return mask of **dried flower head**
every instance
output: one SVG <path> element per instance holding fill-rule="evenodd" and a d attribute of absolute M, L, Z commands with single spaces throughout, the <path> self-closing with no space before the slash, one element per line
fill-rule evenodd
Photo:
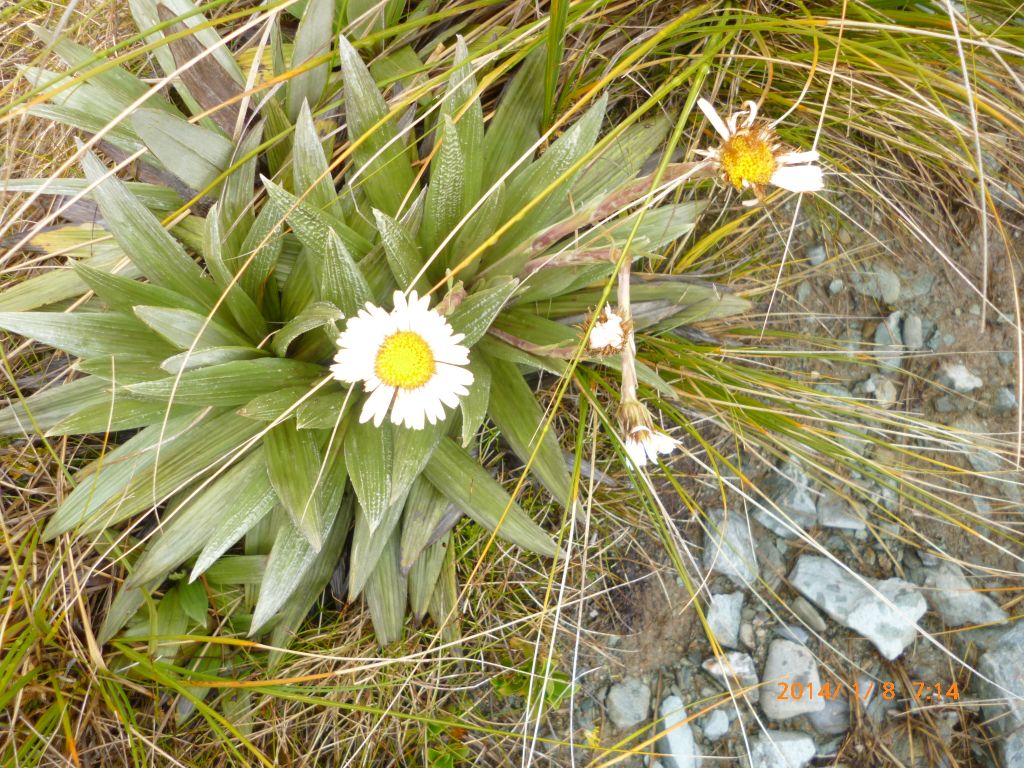
<path fill-rule="evenodd" d="M 822 170 L 817 164 L 819 154 L 815 151 L 793 152 L 784 148 L 775 131 L 774 124 L 766 122 L 757 123 L 757 104 L 752 101 L 745 102 L 744 109 L 729 116 L 728 120 L 723 120 L 711 104 L 703 98 L 696 102 L 723 141 L 717 148 L 697 152 L 713 161 L 718 168 L 724 181 L 737 189 L 751 189 L 760 201 L 764 195 L 764 188 L 769 184 L 794 192 L 816 192 L 824 188 Z"/>
<path fill-rule="evenodd" d="M 617 413 L 622 433 L 623 443 L 630 461 L 636 468 L 642 468 L 649 463 L 656 464 L 660 455 L 669 455 L 680 445 L 679 441 L 654 427 L 650 413 L 646 407 L 637 400 L 627 399 L 622 402 Z"/>
<path fill-rule="evenodd" d="M 605 305 L 602 317 L 595 322 L 588 338 L 588 347 L 591 352 L 601 355 L 608 355 L 620 352 L 628 338 L 632 344 L 632 323 L 618 312 Z M 589 320 L 586 325 L 590 325 Z"/>

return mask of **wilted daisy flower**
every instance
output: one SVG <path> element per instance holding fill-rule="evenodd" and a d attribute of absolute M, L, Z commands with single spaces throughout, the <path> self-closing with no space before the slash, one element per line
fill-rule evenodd
<path fill-rule="evenodd" d="M 620 351 L 630 333 L 630 323 L 621 316 L 617 311 L 614 311 L 606 304 L 602 318 L 595 322 L 588 338 L 589 349 L 600 354 L 610 354 Z"/>
<path fill-rule="evenodd" d="M 407 301 L 402 291 L 395 291 L 394 308 L 390 313 L 368 302 L 355 317 L 350 318 L 338 341 L 339 350 L 331 367 L 333 377 L 346 382 L 364 381 L 364 390 L 369 393 L 360 416 L 360 423 L 373 419 L 374 426 L 380 426 L 390 407 L 392 424 L 422 429 L 426 420 L 433 424 L 444 418 L 444 404 L 453 409 L 458 405 L 460 396 L 465 396 L 474 379 L 472 373 L 464 367 L 468 362 L 468 349 L 459 343 L 465 335 L 455 333 L 445 318 L 434 310 L 428 309 L 429 297 L 421 298 L 412 290 Z"/>
<path fill-rule="evenodd" d="M 819 154 L 815 151 L 793 152 L 784 149 L 772 123 L 755 124 L 758 110 L 755 101 L 746 101 L 744 110 L 734 113 L 724 122 L 709 101 L 702 98 L 696 102 L 722 139 L 720 146 L 710 150 L 698 150 L 699 154 L 709 158 L 717 165 L 725 181 L 737 189 L 750 188 L 760 200 L 766 185 L 770 184 L 794 192 L 815 192 L 824 188 L 822 170 L 817 164 Z"/>
<path fill-rule="evenodd" d="M 618 415 L 623 435 L 623 445 L 632 464 L 638 468 L 657 463 L 659 455 L 666 455 L 671 453 L 680 445 L 679 441 L 654 428 L 650 414 L 646 407 L 637 400 L 625 400 L 620 406 Z"/>

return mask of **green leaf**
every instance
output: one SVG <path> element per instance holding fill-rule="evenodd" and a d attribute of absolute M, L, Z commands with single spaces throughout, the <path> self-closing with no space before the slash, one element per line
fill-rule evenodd
<path fill-rule="evenodd" d="M 469 388 L 469 394 L 461 399 L 460 405 L 462 412 L 462 421 L 461 434 L 463 447 L 468 447 L 486 418 L 490 394 L 492 375 L 491 370 L 482 355 L 474 353 L 470 355 L 469 369 L 473 374 L 475 380 Z"/>
<path fill-rule="evenodd" d="M 482 338 L 519 285 L 515 278 L 500 280 L 497 285 L 477 291 L 463 300 L 447 318 L 455 331 L 465 334 L 465 338 L 461 343 L 469 348 Z"/>
<path fill-rule="evenodd" d="M 629 126 L 616 140 L 583 168 L 573 184 L 572 201 L 577 205 L 590 201 L 597 202 L 613 192 L 622 184 L 635 183 L 635 177 L 642 169 L 645 161 L 662 146 L 670 124 L 668 120 L 661 116 Z"/>
<path fill-rule="evenodd" d="M 428 258 L 433 255 L 461 218 L 463 213 L 464 195 L 465 160 L 456 129 L 450 117 L 443 116 L 438 132 L 440 143 L 430 167 L 431 173 L 426 199 L 423 222 L 420 229 L 419 239 Z M 432 265 L 431 273 L 436 279 L 445 275 L 445 269 L 455 266 L 443 255 L 452 251 L 449 243 Z"/>
<path fill-rule="evenodd" d="M 89 405 L 79 402 L 77 412 L 45 431 L 47 436 L 114 432 L 122 430 L 135 429 L 162 422 L 166 415 L 173 417 L 188 413 L 191 409 L 180 406 L 173 406 L 169 409 L 164 403 L 133 400 L 118 394 L 108 392 L 105 396 L 106 401 Z"/>
<path fill-rule="evenodd" d="M 403 200 L 414 184 L 414 173 L 407 156 L 404 139 L 398 136 L 397 121 L 389 115 L 387 106 L 366 66 L 348 40 L 341 35 L 338 47 L 342 69 L 342 77 L 349 139 L 352 143 L 361 142 L 352 155 L 357 171 L 349 180 L 350 184 L 358 183 L 374 207 L 391 216 L 395 216 Z"/>
<path fill-rule="evenodd" d="M 397 535 L 391 535 L 366 585 L 366 599 L 378 644 L 386 645 L 400 639 L 404 628 L 404 622 L 407 599 L 406 579 L 400 572 L 398 565 L 398 546 Z"/>
<path fill-rule="evenodd" d="M 180 588 L 176 586 L 167 591 L 157 606 L 155 626 L 150 640 L 150 647 L 149 652 L 155 661 L 166 660 L 172 660 L 182 651 L 182 644 L 177 638 L 186 633 L 188 626 L 188 617 L 181 604 Z M 158 642 L 156 638 L 164 638 L 162 642 Z"/>
<path fill-rule="evenodd" d="M 32 419 L 36 422 L 41 430 L 46 431 L 83 409 L 99 405 L 109 405 L 108 383 L 97 378 L 84 378 L 34 393 L 22 402 L 14 402 L 0 410 L 0 434 L 32 434 Z"/>
<path fill-rule="evenodd" d="M 389 503 L 395 504 L 406 496 L 414 480 L 418 477 L 442 438 L 448 433 L 451 419 L 450 413 L 448 417 L 434 424 L 426 424 L 423 429 L 414 430 L 399 426 L 392 425 L 394 451 L 393 466 Z"/>
<path fill-rule="evenodd" d="M 483 147 L 484 135 L 483 111 L 479 99 L 475 94 L 477 84 L 467 46 L 461 35 L 456 35 L 455 65 L 449 78 L 446 95 L 441 107 L 441 114 L 455 122 L 465 164 L 463 182 L 464 198 L 463 211 L 467 210 L 480 196 L 485 158 Z"/>
<path fill-rule="evenodd" d="M 234 346 L 230 347 L 213 347 L 196 350 L 190 353 L 186 350 L 163 360 L 160 365 L 160 369 L 175 376 L 180 370 L 189 371 L 204 367 L 219 365 L 229 362 L 243 360 L 249 360 L 267 357 L 267 352 L 247 346 L 243 347 Z M 151 380 L 154 376 L 149 376 L 145 380 Z"/>
<path fill-rule="evenodd" d="M 492 531 L 497 530 L 498 536 L 526 549 L 552 558 L 559 553 L 554 542 L 467 452 L 449 438 L 442 441 L 425 470 L 425 475 L 432 485 L 476 522 Z"/>
<path fill-rule="evenodd" d="M 220 211 L 215 205 L 208 213 L 204 230 L 204 251 L 209 268 L 220 291 L 225 294 L 224 303 L 240 329 L 246 334 L 247 341 L 243 340 L 246 345 L 249 341 L 257 344 L 266 336 L 268 329 L 266 321 L 256 304 L 234 279 L 234 273 L 225 261 L 222 244 L 225 239 L 222 234 L 220 224 Z"/>
<path fill-rule="evenodd" d="M 283 244 L 281 225 L 283 221 L 283 210 L 277 206 L 268 203 L 263 207 L 245 238 L 238 257 L 240 269 L 247 264 L 239 279 L 239 283 L 243 289 L 258 305 L 262 304 L 266 284 L 277 264 Z"/>
<path fill-rule="evenodd" d="M 344 318 L 344 313 L 336 306 L 329 302 L 314 302 L 283 326 L 276 334 L 272 343 L 272 350 L 280 357 L 286 357 L 289 345 L 302 334 L 320 327 L 326 327 L 335 331 L 334 336 L 337 330 L 333 323 Z"/>
<path fill-rule="evenodd" d="M 92 186 L 86 179 L 66 178 L 21 178 L 0 180 L 0 191 L 7 193 L 33 193 L 40 191 L 47 195 L 77 196 Z M 147 208 L 154 212 L 167 213 L 179 209 L 184 202 L 177 192 L 161 185 L 141 182 L 124 182 L 129 193 Z M 86 197 L 92 198 L 91 191 Z"/>
<path fill-rule="evenodd" d="M 350 550 L 348 580 L 348 598 L 350 602 L 356 599 L 362 591 L 381 557 L 381 553 L 392 537 L 402 515 L 405 500 L 403 497 L 398 503 L 390 506 L 379 520 L 370 520 L 360 505 L 356 507 L 355 522 Z"/>
<path fill-rule="evenodd" d="M 325 212 L 340 221 L 344 221 L 344 215 L 324 151 L 317 133 L 308 104 L 303 101 L 297 120 L 293 145 L 293 188 L 298 196 L 307 204 L 317 211 Z"/>
<path fill-rule="evenodd" d="M 435 539 L 435 535 L 451 503 L 425 479 L 421 477 L 414 482 L 407 498 L 402 518 L 402 532 L 400 550 L 400 566 L 403 573 L 407 573 L 425 548 Z M 451 524 L 458 522 L 456 517 Z"/>
<path fill-rule="evenodd" d="M 208 582 L 214 584 L 235 586 L 252 585 L 258 586 L 264 578 L 267 559 L 266 555 L 230 555 L 220 557 L 202 572 Z"/>
<path fill-rule="evenodd" d="M 429 605 L 429 612 L 434 622 L 440 629 L 442 641 L 446 643 L 454 643 L 458 638 L 459 631 L 456 604 L 458 593 L 455 564 L 455 548 L 449 546 L 443 561 L 441 571 L 438 577 Z"/>
<path fill-rule="evenodd" d="M 312 385 L 315 380 L 323 375 L 324 369 L 319 366 L 292 360 L 276 358 L 260 358 L 252 360 L 235 361 L 185 372 L 176 381 L 175 377 L 129 385 L 128 390 L 137 396 L 165 400 L 173 395 L 175 403 L 215 406 L 241 406 L 258 395 L 288 386 Z"/>
<path fill-rule="evenodd" d="M 264 438 L 267 471 L 276 492 L 296 528 L 302 532 L 313 549 L 318 551 L 327 532 L 325 524 L 326 512 L 322 505 L 323 501 L 318 491 L 318 486 L 321 476 L 321 458 L 315 435 L 308 430 L 299 431 L 292 420 L 287 420 L 271 429 Z"/>
<path fill-rule="evenodd" d="M 161 357 L 174 353 L 175 349 L 133 317 L 110 312 L 103 313 L 78 311 L 74 313 L 20 312 L 0 312 L 0 329 L 19 334 L 79 357 L 103 356 L 118 353 Z"/>
<path fill-rule="evenodd" d="M 312 60 L 322 57 L 329 53 L 334 27 L 335 0 L 309 0 L 301 18 L 292 48 L 291 69 L 298 69 Z M 304 103 L 315 106 L 320 100 L 327 82 L 329 67 L 327 60 L 293 77 L 288 81 L 287 92 L 288 115 L 293 120 L 297 118 Z"/>
<path fill-rule="evenodd" d="M 209 608 L 209 602 L 206 591 L 201 583 L 194 582 L 192 583 L 180 583 L 177 587 L 181 607 L 185 614 L 195 622 L 205 628 L 207 621 L 207 615 Z"/>
<path fill-rule="evenodd" d="M 394 452 L 391 426 L 386 424 L 376 428 L 371 422 L 351 424 L 345 436 L 345 461 L 353 487 L 367 520 L 370 531 L 376 529 L 390 506 L 392 482 Z"/>
<path fill-rule="evenodd" d="M 239 415 L 255 420 L 267 422 L 276 420 L 291 408 L 302 398 L 309 393 L 310 388 L 306 386 L 296 386 L 268 392 L 254 398 L 248 402 L 237 411 Z M 292 411 L 290 415 L 295 415 L 296 411 Z"/>
<path fill-rule="evenodd" d="M 346 17 L 349 25 L 357 38 L 366 37 L 376 32 L 380 32 L 396 24 L 400 18 L 405 3 L 401 0 L 349 0 L 346 6 Z"/>
<path fill-rule="evenodd" d="M 351 396 L 346 392 L 325 392 L 321 391 L 302 404 L 299 408 L 296 415 L 298 429 L 332 429 L 339 424 L 353 403 L 358 399 L 358 395 Z"/>
<path fill-rule="evenodd" d="M 242 246 L 253 225 L 255 216 L 254 207 L 256 199 L 254 192 L 257 168 L 261 157 L 260 147 L 263 136 L 264 121 L 259 121 L 248 130 L 234 149 L 230 162 L 231 171 L 223 183 L 219 200 L 217 204 L 219 230 L 224 233 L 223 241 L 218 243 L 224 269 L 218 274 L 212 265 L 207 264 L 222 291 L 228 282 L 224 278 L 239 271 L 244 263 L 240 258 Z M 211 249 L 207 246 L 203 249 L 209 263 Z M 207 213 L 207 219 L 213 214 Z"/>
<path fill-rule="evenodd" d="M 164 110 L 141 108 L 132 113 L 131 123 L 136 132 L 154 155 L 178 178 L 194 191 L 206 190 L 229 165 L 235 145 L 220 133 L 193 124 Z"/>
<path fill-rule="evenodd" d="M 404 225 L 381 211 L 374 209 L 374 215 L 389 266 L 393 275 L 399 286 L 415 288 L 422 294 L 430 288 L 425 277 L 421 277 L 414 285 L 413 281 L 423 264 L 424 260 L 418 244 Z"/>
<path fill-rule="evenodd" d="M 410 606 L 415 621 L 420 621 L 427 613 L 431 597 L 437 584 L 450 541 L 450 532 L 425 549 L 408 572 L 408 594 Z"/>
<path fill-rule="evenodd" d="M 153 379 L 163 375 L 160 359 L 144 355 L 119 354 L 121 353 L 80 360 L 76 365 L 76 371 L 92 375 L 119 386 Z"/>
<path fill-rule="evenodd" d="M 74 271 L 85 285 L 95 293 L 99 299 L 111 309 L 130 315 L 136 305 L 144 305 L 185 309 L 204 314 L 207 309 L 194 300 L 175 291 L 104 270 L 94 268 L 89 264 L 79 262 L 73 264 Z"/>
<path fill-rule="evenodd" d="M 205 306 L 214 306 L 218 297 L 216 288 L 175 239 L 163 228 L 159 222 L 128 190 L 113 174 L 100 181 L 107 173 L 105 166 L 90 152 L 83 156 L 82 164 L 87 179 L 92 183 L 99 182 L 94 195 L 109 229 L 124 252 L 145 276 L 153 282 L 197 299 Z"/>
<path fill-rule="evenodd" d="M 571 480 L 557 438 L 552 428 L 544 431 L 545 415 L 537 401 L 535 394 L 512 363 L 494 358 L 489 358 L 488 363 L 493 374 L 489 407 L 489 415 L 519 458 L 526 464 L 533 455 L 533 461 L 530 470 L 559 503 L 568 507 Z"/>
<path fill-rule="evenodd" d="M 249 340 L 201 314 L 189 310 L 155 306 L 135 306 L 134 314 L 155 332 L 179 349 L 207 349 L 213 347 L 250 347 Z"/>
<path fill-rule="evenodd" d="M 50 520 L 43 535 L 48 539 L 77 528 L 84 534 L 113 525 L 146 509 L 157 505 L 184 486 L 195 484 L 205 473 L 222 466 L 236 454 L 241 446 L 259 430 L 259 424 L 230 413 L 195 418 L 190 414 L 148 427 L 127 442 L 89 465 L 88 471 Z M 154 449 L 162 434 L 164 439 L 158 451 Z M 155 477 L 152 470 L 158 455 L 159 461 Z"/>
<path fill-rule="evenodd" d="M 540 136 L 540 126 L 543 115 L 545 50 L 541 46 L 529 55 L 498 101 L 498 107 L 486 133 L 483 146 L 483 157 L 487 159 L 483 171 L 482 189 L 487 189 L 527 152 Z"/>

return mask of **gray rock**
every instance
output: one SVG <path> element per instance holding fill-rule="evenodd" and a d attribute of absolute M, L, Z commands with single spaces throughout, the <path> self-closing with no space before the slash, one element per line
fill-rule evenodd
<path fill-rule="evenodd" d="M 982 593 L 974 591 L 959 566 L 951 562 L 942 562 L 938 565 L 928 569 L 923 582 L 925 597 L 942 619 L 946 626 L 955 627 L 978 624 L 1003 623 L 1007 620 L 1007 614 L 993 599 Z"/>
<path fill-rule="evenodd" d="M 901 282 L 899 276 L 889 268 L 881 265 L 877 265 L 873 268 L 854 271 L 850 276 L 853 289 L 860 294 L 867 297 L 881 300 L 888 304 L 894 304 L 899 300 L 901 289 Z"/>
<path fill-rule="evenodd" d="M 796 536 L 798 532 L 796 528 L 809 528 L 817 524 L 818 517 L 815 496 L 810 487 L 811 483 L 810 478 L 797 460 L 792 458 L 779 464 L 777 472 L 772 474 L 764 484 L 765 494 L 773 504 L 757 504 L 756 516 L 761 523 L 778 535 L 786 538 Z"/>
<path fill-rule="evenodd" d="M 810 639 L 810 633 L 802 626 L 790 624 L 781 624 L 774 630 L 773 634 L 778 638 L 807 646 Z"/>
<path fill-rule="evenodd" d="M 1007 386 L 999 389 L 996 393 L 993 403 L 993 411 L 998 414 L 1003 414 L 1015 411 L 1018 406 L 1016 397 L 1016 393 L 1013 387 Z"/>
<path fill-rule="evenodd" d="M 813 693 L 820 689 L 820 679 L 816 662 L 813 655 L 804 645 L 780 638 L 770 644 L 762 678 L 765 684 L 761 686 L 760 705 L 766 717 L 773 720 L 786 720 L 806 713 L 819 711 L 824 708 L 825 700 Z M 796 696 L 786 695 L 794 684 L 799 684 L 801 693 Z"/>
<path fill-rule="evenodd" d="M 847 501 L 830 489 L 822 489 L 817 505 L 819 524 L 824 527 L 848 530 L 862 530 L 866 528 L 865 520 L 854 509 Z"/>
<path fill-rule="evenodd" d="M 744 596 L 742 592 L 733 593 L 712 595 L 708 610 L 707 620 L 710 628 L 719 643 L 724 646 L 737 649 L 739 640 L 739 634 Z"/>
<path fill-rule="evenodd" d="M 747 587 L 758 578 L 759 572 L 755 550 L 747 518 L 733 510 L 727 516 L 723 510 L 716 510 L 710 514 L 711 525 L 705 545 L 703 560 L 704 567 L 709 570 L 713 570 L 726 576 L 739 587 Z"/>
<path fill-rule="evenodd" d="M 629 677 L 618 683 L 613 684 L 609 689 L 605 704 L 607 713 L 614 726 L 621 730 L 633 728 L 647 719 L 650 708 L 651 691 L 648 685 L 640 679 Z"/>
<path fill-rule="evenodd" d="M 1004 736 L 1002 748 L 1004 766 L 1022 766 L 1021 759 L 1024 755 L 1024 622 L 1017 622 L 979 659 L 978 666 L 979 676 L 974 678 L 979 688 L 979 696 L 987 701 L 983 708 L 984 713 L 992 728 Z"/>
<path fill-rule="evenodd" d="M 808 713 L 808 719 L 816 732 L 829 736 L 835 736 L 846 732 L 850 726 L 850 697 L 853 693 L 843 690 L 837 693 L 831 690 L 828 697 L 821 697 L 824 705 L 820 711 Z M 863 690 L 863 685 L 858 689 Z"/>
<path fill-rule="evenodd" d="M 825 249 L 822 244 L 815 244 L 807 249 L 806 256 L 810 264 L 816 267 L 821 265 L 826 260 L 827 256 Z"/>
<path fill-rule="evenodd" d="M 811 736 L 798 732 L 769 731 L 760 733 L 752 742 L 750 756 L 750 768 L 804 768 L 814 757 L 817 750 L 815 743 Z"/>
<path fill-rule="evenodd" d="M 903 344 L 908 350 L 915 351 L 922 349 L 924 346 L 924 336 L 923 325 L 921 317 L 912 313 L 903 320 L 902 334 Z"/>
<path fill-rule="evenodd" d="M 657 748 L 661 755 L 660 760 L 664 768 L 699 768 L 701 761 L 701 754 L 696 744 L 692 727 L 687 722 L 685 707 L 679 696 L 671 695 L 662 702 L 659 712 L 662 721 L 658 730 L 666 732 L 664 736 L 658 740 Z"/>
<path fill-rule="evenodd" d="M 721 659 L 714 657 L 707 659 L 702 665 L 703 669 L 720 683 L 733 690 L 737 687 L 754 689 L 758 684 L 759 680 L 753 658 L 748 654 L 734 651 L 730 651 L 725 653 Z"/>
<path fill-rule="evenodd" d="M 1016 358 L 1015 352 L 1007 350 L 997 352 L 997 357 L 1000 363 L 1006 366 L 1009 366 L 1013 364 Z"/>
<path fill-rule="evenodd" d="M 871 374 L 868 379 L 858 384 L 856 388 L 859 393 L 873 396 L 876 401 L 884 408 L 891 408 L 896 402 L 898 398 L 898 390 L 895 384 L 889 379 L 884 376 L 877 374 Z"/>
<path fill-rule="evenodd" d="M 813 631 L 820 634 L 826 631 L 827 625 L 825 621 L 814 607 L 804 598 L 798 595 L 788 603 L 790 607 L 796 616 L 800 619 Z"/>
<path fill-rule="evenodd" d="M 879 365 L 885 368 L 897 368 L 902 364 L 903 346 L 903 340 L 900 325 L 902 314 L 901 310 L 892 313 L 881 323 L 877 326 L 874 336 L 874 356 Z"/>
<path fill-rule="evenodd" d="M 963 363 L 947 363 L 942 366 L 942 383 L 947 386 L 951 386 L 955 391 L 962 394 L 969 393 L 983 386 L 984 381 L 972 372 Z"/>
<path fill-rule="evenodd" d="M 838 294 L 844 290 L 845 286 L 845 282 L 841 279 L 836 278 L 829 282 L 828 289 L 829 293 L 834 296 Z"/>
<path fill-rule="evenodd" d="M 848 388 L 840 385 L 828 382 L 822 382 L 814 385 L 814 389 L 825 394 L 838 398 L 852 398 L 853 394 Z"/>
<path fill-rule="evenodd" d="M 907 299 L 917 298 L 928 294 L 932 291 L 936 277 L 934 270 L 925 270 L 916 275 L 912 275 L 908 273 L 901 273 L 901 299 Z"/>
<path fill-rule="evenodd" d="M 911 583 L 896 578 L 880 581 L 868 578 L 862 580 L 844 570 L 833 560 L 819 556 L 801 555 L 789 577 L 792 586 L 836 621 L 870 640 L 888 660 L 896 659 L 915 638 L 917 631 L 914 625 L 926 611 L 926 602 Z"/>
<path fill-rule="evenodd" d="M 730 719 L 724 710 L 720 708 L 711 712 L 703 721 L 702 729 L 704 737 L 710 741 L 716 741 L 724 736 L 728 733 L 730 726 Z"/>
<path fill-rule="evenodd" d="M 813 291 L 813 288 L 810 282 L 805 280 L 800 283 L 797 287 L 796 296 L 797 302 L 801 304 L 806 304 L 810 297 Z"/>

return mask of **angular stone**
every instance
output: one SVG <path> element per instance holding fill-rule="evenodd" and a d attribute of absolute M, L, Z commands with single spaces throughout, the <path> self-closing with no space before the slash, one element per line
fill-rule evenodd
<path fill-rule="evenodd" d="M 759 572 L 755 550 L 747 518 L 733 509 L 727 516 L 723 510 L 713 511 L 710 515 L 710 527 L 704 549 L 703 562 L 705 568 L 723 574 L 739 587 L 747 587 L 758 578 Z"/>
<path fill-rule="evenodd" d="M 733 690 L 738 686 L 745 689 L 752 689 L 756 687 L 759 681 L 755 665 L 751 655 L 744 653 L 732 651 L 725 653 L 723 658 L 712 657 L 703 662 L 702 668 L 710 675 L 725 686 Z"/>
<path fill-rule="evenodd" d="M 870 640 L 885 658 L 893 660 L 915 639 L 917 631 L 915 624 L 925 612 L 927 607 L 924 599 L 912 584 L 897 578 L 880 581 L 868 578 L 862 580 L 855 575 L 846 571 L 831 559 L 810 555 L 801 555 L 789 577 L 791 585 L 836 621 Z"/>
<path fill-rule="evenodd" d="M 817 750 L 814 740 L 807 734 L 796 732 L 769 731 L 760 733 L 751 744 L 750 762 L 751 768 L 804 768 L 814 757 Z"/>
<path fill-rule="evenodd" d="M 819 524 L 824 527 L 848 530 L 862 530 L 866 528 L 865 520 L 861 517 L 847 501 L 830 489 L 823 489 L 817 503 Z"/>
<path fill-rule="evenodd" d="M 712 595 L 708 610 L 707 619 L 710 628 L 719 643 L 724 646 L 731 648 L 738 647 L 742 608 L 744 596 L 742 592 Z"/>
<path fill-rule="evenodd" d="M 978 697 L 987 701 L 983 708 L 985 716 L 991 727 L 1004 736 L 1001 748 L 1004 766 L 1021 766 L 1020 758 L 1024 756 L 1024 622 L 1016 622 L 979 660 L 977 667 L 979 674 L 973 678 L 978 687 Z"/>
<path fill-rule="evenodd" d="M 612 685 L 608 692 L 605 703 L 607 714 L 617 729 L 624 730 L 632 728 L 647 720 L 650 707 L 651 692 L 649 686 L 641 680 L 631 677 Z"/>
<path fill-rule="evenodd" d="M 807 529 L 817 524 L 817 501 L 810 487 L 810 478 L 796 459 L 790 459 L 780 464 L 777 472 L 767 479 L 764 485 L 765 495 L 773 504 L 757 504 L 756 516 L 761 523 L 778 535 L 787 538 L 798 535 L 797 527 Z"/>
<path fill-rule="evenodd" d="M 762 676 L 764 683 L 761 688 L 760 703 L 765 716 L 773 720 L 785 720 L 804 714 L 821 711 L 825 705 L 825 699 L 818 694 L 821 685 L 817 664 L 813 655 L 804 645 L 779 638 L 771 643 Z M 797 695 L 793 695 L 798 684 Z"/>
<path fill-rule="evenodd" d="M 903 323 L 902 332 L 903 344 L 908 350 L 915 351 L 922 349 L 924 346 L 924 334 L 923 323 L 921 317 L 917 315 L 911 314 L 904 319 Z"/>
<path fill-rule="evenodd" d="M 942 619 L 946 626 L 955 627 L 978 624 L 1004 623 L 1008 617 L 1006 612 L 990 597 L 974 590 L 963 574 L 959 566 L 951 562 L 941 562 L 937 567 L 929 568 L 923 583 L 925 597 Z"/>
<path fill-rule="evenodd" d="M 942 383 L 952 387 L 955 391 L 962 394 L 969 393 L 983 386 L 985 381 L 968 369 L 963 363 L 945 363 L 942 367 Z"/>
<path fill-rule="evenodd" d="M 722 708 L 713 710 L 710 714 L 706 716 L 702 724 L 703 736 L 710 741 L 715 741 L 723 737 L 728 733 L 730 726 L 730 718 Z"/>
<path fill-rule="evenodd" d="M 900 297 L 901 283 L 899 276 L 889 268 L 882 265 L 878 265 L 870 269 L 854 271 L 851 275 L 851 282 L 855 291 L 867 297 L 881 300 L 888 304 L 895 304 Z"/>
<path fill-rule="evenodd" d="M 696 743 L 692 728 L 687 721 L 685 708 L 682 700 L 677 695 L 671 695 L 662 702 L 659 711 L 662 720 L 658 729 L 666 734 L 658 740 L 657 749 L 661 755 L 660 760 L 663 768 L 699 768 L 701 761 L 701 755 Z"/>

